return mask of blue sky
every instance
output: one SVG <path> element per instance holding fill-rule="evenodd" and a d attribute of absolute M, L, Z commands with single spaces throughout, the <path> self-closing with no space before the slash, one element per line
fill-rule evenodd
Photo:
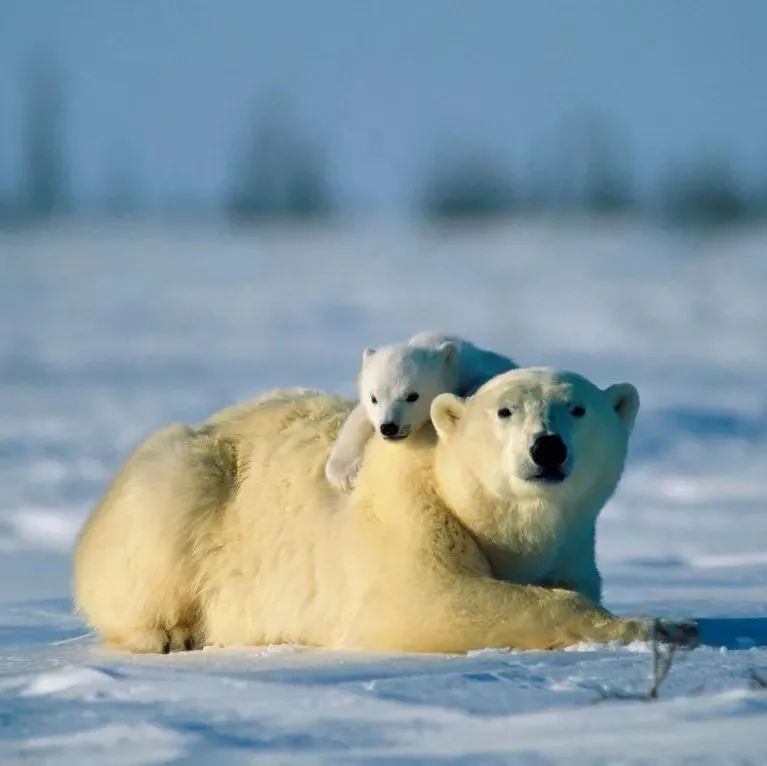
<path fill-rule="evenodd" d="M 767 184 L 767 45 L 767 3 L 756 0 L 537 1 L 439 0 L 372 2 L 368 0 L 281 1 L 213 0 L 3 0 L 0 10 L 0 186 L 12 186 L 19 176 L 18 127 L 23 75 L 33 57 L 45 56 L 60 68 L 67 104 L 66 134 L 72 187 L 79 197 L 96 198 L 102 193 L 109 163 L 126 165 L 144 194 L 157 205 L 172 196 L 213 201 L 227 188 L 237 145 L 257 104 L 284 97 L 296 119 L 323 145 L 339 196 L 353 205 L 382 209 L 405 207 L 434 156 L 456 147 L 487 152 L 524 179 L 570 161 L 569 138 L 596 113 L 620 136 L 619 147 L 641 187 L 649 188 L 669 165 L 705 155 L 726 157 L 752 184 Z"/>

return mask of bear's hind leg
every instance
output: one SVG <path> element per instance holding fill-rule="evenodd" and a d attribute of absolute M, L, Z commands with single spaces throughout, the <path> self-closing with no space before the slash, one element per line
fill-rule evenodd
<path fill-rule="evenodd" d="M 170 651 L 174 652 L 187 651 L 191 651 L 197 649 L 202 649 L 204 642 L 203 637 L 194 628 L 183 625 L 178 625 L 168 630 L 170 645 Z"/>
<path fill-rule="evenodd" d="M 136 653 L 168 653 L 172 647 L 168 632 L 159 627 L 140 626 L 123 630 L 118 634 L 105 634 L 105 648 Z"/>
<path fill-rule="evenodd" d="M 106 635 L 105 642 L 105 648 L 138 653 L 156 653 L 167 654 L 171 652 L 180 652 L 201 649 L 204 643 L 203 637 L 198 631 L 185 625 L 178 625 L 167 630 L 160 627 L 151 627 L 147 626 L 131 628 L 120 632 Z"/>

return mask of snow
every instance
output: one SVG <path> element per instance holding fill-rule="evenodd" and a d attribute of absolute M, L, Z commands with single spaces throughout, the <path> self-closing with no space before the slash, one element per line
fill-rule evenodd
<path fill-rule="evenodd" d="M 67 667 L 50 673 L 37 675 L 31 678 L 29 682 L 20 692 L 21 696 L 39 696 L 62 692 L 74 687 L 86 686 L 111 681 L 112 677 L 104 672 L 92 668 L 82 667 Z"/>
<path fill-rule="evenodd" d="M 751 680 L 754 672 L 767 677 L 767 417 L 767 232 L 751 229 L 707 236 L 631 225 L 533 222 L 445 231 L 392 222 L 236 233 L 225 229 L 73 228 L 0 233 L 0 763 L 87 763 L 450 764 L 763 763 L 767 752 L 767 692 Z M 630 379 L 640 390 L 642 405 L 624 481 L 599 522 L 598 547 L 607 605 L 617 613 L 700 618 L 703 646 L 678 655 L 657 703 L 643 702 L 652 658 L 644 643 L 624 647 L 583 644 L 558 653 L 482 650 L 463 656 L 407 656 L 333 652 L 297 647 L 248 647 L 165 656 L 129 656 L 105 652 L 71 609 L 68 558 L 77 530 L 120 462 L 147 432 L 172 420 L 195 421 L 217 408 L 276 386 L 305 385 L 351 393 L 360 349 L 429 328 L 458 332 L 528 363 L 571 367 L 604 385 Z"/>

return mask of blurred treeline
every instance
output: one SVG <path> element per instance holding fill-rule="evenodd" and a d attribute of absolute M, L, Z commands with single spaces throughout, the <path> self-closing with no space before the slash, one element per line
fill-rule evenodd
<path fill-rule="evenodd" d="M 560 145 L 523 172 L 516 172 L 491 154 L 472 147 L 441 147 L 425 162 L 420 185 L 413 192 L 413 212 L 428 219 L 454 221 L 545 214 L 646 217 L 674 224 L 709 226 L 730 225 L 767 217 L 767 183 L 762 193 L 745 188 L 725 156 L 703 157 L 694 162 L 670 166 L 650 194 L 638 194 L 630 170 L 630 158 L 615 128 L 597 114 L 567 129 Z M 277 99 L 261 105 L 243 127 L 241 143 L 233 149 L 228 193 L 211 209 L 194 209 L 193 215 L 224 215 L 237 225 L 277 219 L 307 219 L 343 215 L 322 142 Z M 69 159 L 66 150 L 66 103 L 61 81 L 54 68 L 39 64 L 31 68 L 25 83 L 22 123 L 18 132 L 22 174 L 18 188 L 4 192 L 0 182 L 0 225 L 32 225 L 56 218 L 85 216 L 68 184 Z M 96 214 L 104 218 L 141 217 L 148 213 L 129 162 L 113 163 L 104 169 L 107 182 Z M 183 205 L 169 208 L 177 214 Z M 94 216 L 92 204 L 86 214 Z"/>

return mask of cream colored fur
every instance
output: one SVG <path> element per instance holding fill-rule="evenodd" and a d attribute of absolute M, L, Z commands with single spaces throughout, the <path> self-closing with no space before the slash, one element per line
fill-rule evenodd
<path fill-rule="evenodd" d="M 483 647 L 553 648 L 588 639 L 629 641 L 647 635 L 646 621 L 617 619 L 576 590 L 521 585 L 517 582 L 565 583 L 578 589 L 581 555 L 593 566 L 593 519 L 620 475 L 622 453 L 616 464 L 598 464 L 585 452 L 581 473 L 572 477 L 588 488 L 582 521 L 579 503 L 563 492 L 534 491 L 505 473 L 517 470 L 511 441 L 497 425 L 495 411 L 508 398 L 530 408 L 528 425 L 545 410 L 547 386 L 562 393 L 550 371 L 515 371 L 492 380 L 468 401 L 445 395 L 434 401 L 432 416 L 440 437 L 429 425 L 404 443 L 369 442 L 356 490 L 349 494 L 332 489 L 324 478 L 325 460 L 352 404 L 330 396 L 298 392 L 224 410 L 199 427 L 171 426 L 151 436 L 129 459 L 83 529 L 75 555 L 75 591 L 78 607 L 109 644 L 132 651 L 165 651 L 209 644 L 229 646 L 287 642 L 320 646 L 413 651 L 462 651 Z M 585 381 L 588 393 L 603 409 L 595 417 L 614 417 L 624 452 L 628 428 L 621 426 L 613 398 Z M 585 478 L 588 473 L 613 472 L 597 492 Z"/>
<path fill-rule="evenodd" d="M 464 395 L 471 394 L 492 377 L 517 367 L 516 363 L 509 358 L 477 346 L 459 337 L 429 331 L 419 333 L 403 344 L 395 344 L 376 349 L 364 349 L 358 380 L 359 404 L 351 412 L 339 433 L 326 465 L 326 478 L 334 487 L 348 491 L 354 486 L 368 440 L 377 435 L 387 437 L 380 429 L 385 424 L 396 429 L 387 438 L 405 439 L 429 421 L 431 404 L 438 394 L 449 392 Z"/>

